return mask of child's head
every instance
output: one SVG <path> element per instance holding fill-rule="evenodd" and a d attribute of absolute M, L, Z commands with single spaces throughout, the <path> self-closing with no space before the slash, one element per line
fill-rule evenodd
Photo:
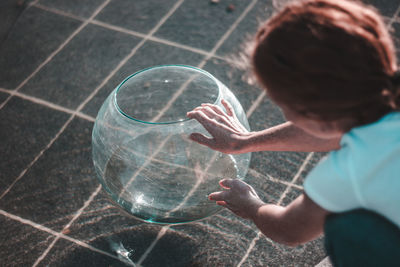
<path fill-rule="evenodd" d="M 396 75 L 397 65 L 394 46 L 389 34 L 380 16 L 372 9 L 354 1 L 338 0 L 306 0 L 294 2 L 275 15 L 260 28 L 256 36 L 256 44 L 252 57 L 255 74 L 274 101 L 287 107 L 296 113 L 314 120 L 331 122 L 351 119 L 352 123 L 348 125 L 343 125 L 343 131 L 355 126 L 370 123 L 400 106 L 400 82 Z"/>

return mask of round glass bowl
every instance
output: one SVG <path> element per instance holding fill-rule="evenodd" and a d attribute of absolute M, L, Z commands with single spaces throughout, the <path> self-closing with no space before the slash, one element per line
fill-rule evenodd
<path fill-rule="evenodd" d="M 191 141 L 188 137 L 192 132 L 208 133 L 196 120 L 186 118 L 186 113 L 203 103 L 212 103 L 222 107 L 221 99 L 227 100 L 233 107 L 238 118 L 245 127 L 249 128 L 246 116 L 239 102 L 228 88 L 206 71 L 194 67 L 179 65 L 165 65 L 150 68 L 140 71 L 126 78 L 106 99 L 97 116 L 92 135 L 92 143 L 93 161 L 97 175 L 103 187 L 115 202 L 131 215 L 148 222 L 172 224 L 188 222 L 204 218 L 222 209 L 207 198 L 209 193 L 221 190 L 218 181 L 223 178 L 231 178 L 244 179 L 250 160 L 250 154 L 230 155 L 217 152 Z"/>

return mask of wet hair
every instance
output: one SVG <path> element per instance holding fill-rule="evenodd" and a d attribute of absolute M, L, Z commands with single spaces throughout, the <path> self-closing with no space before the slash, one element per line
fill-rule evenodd
<path fill-rule="evenodd" d="M 272 99 L 279 103 L 284 104 L 303 116 L 317 120 L 334 121 L 351 118 L 356 126 L 371 123 L 386 114 L 400 108 L 400 75 L 398 71 L 394 45 L 389 33 L 382 19 L 376 10 L 359 2 L 347 0 L 307 0 L 293 2 L 284 8 L 261 26 L 256 34 L 255 47 L 251 57 L 254 71 L 257 78 L 266 89 Z"/>

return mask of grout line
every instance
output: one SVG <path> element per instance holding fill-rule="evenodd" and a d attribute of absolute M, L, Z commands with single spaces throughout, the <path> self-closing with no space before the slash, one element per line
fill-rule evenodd
<path fill-rule="evenodd" d="M 233 24 L 231 26 L 228 30 L 219 40 L 207 56 L 199 65 L 198 67 L 201 68 L 205 65 L 208 60 L 210 59 L 226 40 L 237 27 L 238 25 L 256 4 L 258 0 L 253 0 L 246 8 Z"/>
<path fill-rule="evenodd" d="M 394 22 L 398 21 L 399 18 L 398 17 L 400 13 L 400 5 L 399 5 L 396 11 L 388 23 L 387 27 L 390 28 L 393 24 Z"/>
<path fill-rule="evenodd" d="M 68 224 L 64 226 L 62 231 L 60 232 L 62 233 L 71 226 L 74 221 L 78 218 L 89 205 L 97 195 L 100 191 L 101 187 L 101 185 L 99 185 L 89 198 L 80 209 L 76 212 L 74 216 Z M 47 255 L 51 249 L 52 249 L 55 244 L 61 237 L 60 235 L 59 235 L 55 237 L 55 238 L 52 242 L 42 254 L 35 262 L 33 265 L 33 267 L 37 266 Z"/>
<path fill-rule="evenodd" d="M 66 12 L 55 8 L 45 6 L 41 4 L 37 3 L 33 4 L 34 7 L 41 9 L 45 11 L 70 18 L 83 22 L 85 21 L 85 18 L 77 16 L 71 13 Z"/>
<path fill-rule="evenodd" d="M 0 92 L 4 92 L 10 94 L 10 95 L 19 97 L 25 100 L 27 100 L 37 104 L 56 110 L 70 114 L 74 114 L 79 117 L 88 121 L 93 122 L 96 120 L 92 117 L 83 113 L 74 111 L 74 110 L 52 103 L 42 99 L 27 95 L 23 93 L 17 91 L 0 88 Z"/>
<path fill-rule="evenodd" d="M 310 152 L 312 153 L 309 153 L 297 172 L 291 182 L 291 184 L 295 184 L 295 183 L 298 179 L 303 171 L 304 171 L 305 167 L 306 167 L 313 156 L 314 154 L 314 152 Z M 288 185 L 285 190 L 282 194 L 277 204 L 280 205 L 284 199 L 291 188 L 292 186 Z"/>
<path fill-rule="evenodd" d="M 303 187 L 299 185 L 289 182 L 276 178 L 273 177 L 269 175 L 268 174 L 264 175 L 255 170 L 251 168 L 249 168 L 249 173 L 250 173 L 256 177 L 259 178 L 265 179 L 272 182 L 277 183 L 283 184 L 284 185 L 293 187 L 300 190 L 303 190 Z"/>
<path fill-rule="evenodd" d="M 314 152 L 312 152 L 307 155 L 306 159 L 305 159 L 290 183 L 282 194 L 278 202 L 277 201 L 277 205 L 280 205 L 289 191 L 290 189 L 295 183 L 302 173 L 312 157 L 313 157 Z M 237 266 L 238 267 L 239 267 L 243 264 L 250 254 L 256 243 L 260 238 L 262 235 L 261 231 L 257 230 L 257 236 L 252 240 L 245 254 L 240 261 Z M 268 238 L 266 238 L 266 240 L 275 246 L 274 241 L 273 241 Z"/>
<path fill-rule="evenodd" d="M 159 240 L 164 236 L 166 232 L 169 228 L 171 226 L 163 226 L 159 232 L 157 236 L 143 254 L 137 262 L 136 264 L 139 266 L 140 266 L 150 253 Z"/>
<path fill-rule="evenodd" d="M 91 100 L 104 85 L 112 78 L 129 59 L 133 57 L 133 56 L 138 50 L 149 38 L 151 36 L 159 29 L 162 25 L 175 11 L 183 2 L 185 0 L 179 0 L 169 11 L 157 24 L 130 52 L 118 65 L 113 71 L 111 71 L 109 75 L 104 79 L 100 85 L 95 88 L 92 92 L 86 99 L 86 100 L 81 103 L 77 110 L 77 111 L 81 111 L 86 104 Z"/>
<path fill-rule="evenodd" d="M 253 238 L 245 254 L 242 258 L 240 262 L 238 263 L 237 267 L 240 267 L 248 257 L 251 252 L 256 244 L 257 241 L 261 238 L 262 234 L 260 231 L 258 231 L 256 237 Z"/>
<path fill-rule="evenodd" d="M 91 16 L 80 25 L 66 40 L 41 63 L 25 80 L 20 83 L 20 85 L 15 88 L 15 91 L 17 91 L 21 88 L 34 76 L 51 60 L 79 33 L 81 32 L 83 28 L 87 26 L 92 19 L 106 6 L 108 5 L 108 3 L 112 0 L 105 0 L 94 12 Z M 2 109 L 7 102 L 9 101 L 12 96 L 10 96 L 0 105 L 0 109 Z"/>
<path fill-rule="evenodd" d="M 246 113 L 247 118 L 249 118 L 260 104 L 261 104 L 262 101 L 266 95 L 266 94 L 265 90 L 262 90 L 262 92 L 253 103 L 251 107 L 250 107 Z"/>
<path fill-rule="evenodd" d="M 74 117 L 74 115 L 71 115 L 70 117 L 57 133 L 50 141 L 38 154 L 28 165 L 19 175 L 13 182 L 0 196 L 0 201 L 11 189 L 24 175 L 37 161 L 43 154 L 55 141 L 62 133 L 66 128 L 72 120 Z"/>
<path fill-rule="evenodd" d="M 56 237 L 59 237 L 64 239 L 95 252 L 108 256 L 117 260 L 121 261 L 122 260 L 118 257 L 109 253 L 96 248 L 86 243 L 66 235 L 61 233 L 59 233 L 49 228 L 26 219 L 20 217 L 9 213 L 1 209 L 0 210 L 0 214 L 6 217 L 15 221 L 17 221 L 25 225 L 28 225 L 32 227 L 41 231 L 46 232 Z M 123 261 L 124 263 L 128 264 L 130 264 L 124 261 Z"/>

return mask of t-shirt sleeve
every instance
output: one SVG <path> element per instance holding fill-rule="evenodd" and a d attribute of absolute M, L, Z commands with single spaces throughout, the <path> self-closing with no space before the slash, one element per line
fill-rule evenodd
<path fill-rule="evenodd" d="M 304 190 L 308 197 L 309 197 L 317 204 L 323 208 L 331 212 L 343 212 L 360 206 L 349 171 L 348 167 L 351 162 L 350 152 L 348 147 L 343 147 L 339 150 L 330 152 L 328 156 L 322 159 L 320 163 L 312 170 L 306 178 L 304 184 Z"/>

